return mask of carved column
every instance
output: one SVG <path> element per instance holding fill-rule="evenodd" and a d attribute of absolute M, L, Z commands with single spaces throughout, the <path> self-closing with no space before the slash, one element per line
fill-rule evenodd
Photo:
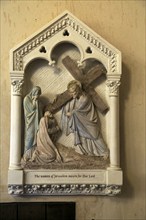
<path fill-rule="evenodd" d="M 109 88 L 110 106 L 110 119 L 109 123 L 110 129 L 109 128 L 110 136 L 109 144 L 110 152 L 110 167 L 107 169 L 118 170 L 120 169 L 120 161 L 119 136 L 119 90 L 120 80 L 119 78 L 115 79 L 115 76 L 113 80 L 109 77 L 108 76 L 107 85 Z"/>
<path fill-rule="evenodd" d="M 10 144 L 10 160 L 9 169 L 14 170 L 22 169 L 21 168 L 20 164 L 21 158 L 21 120 L 22 102 L 22 86 L 24 82 L 23 79 L 23 72 L 21 73 L 11 73 L 11 117 Z"/>

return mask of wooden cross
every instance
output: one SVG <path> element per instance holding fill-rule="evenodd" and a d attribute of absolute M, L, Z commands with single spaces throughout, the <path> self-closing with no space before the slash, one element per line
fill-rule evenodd
<path fill-rule="evenodd" d="M 93 102 L 98 109 L 101 113 L 105 113 L 109 109 L 108 107 L 99 96 L 92 86 L 91 85 L 92 82 L 97 79 L 101 75 L 106 73 L 106 70 L 102 64 L 99 64 L 92 68 L 85 74 L 83 74 L 82 70 L 78 68 L 77 63 L 68 56 L 66 56 L 62 61 L 64 65 L 71 74 L 75 79 L 81 82 L 83 89 L 87 94 L 91 96 Z M 62 106 L 72 99 L 72 97 L 68 91 L 67 90 L 61 94 L 59 94 L 52 104 L 51 104 L 46 108 L 53 113 L 54 113 L 61 109 Z"/>

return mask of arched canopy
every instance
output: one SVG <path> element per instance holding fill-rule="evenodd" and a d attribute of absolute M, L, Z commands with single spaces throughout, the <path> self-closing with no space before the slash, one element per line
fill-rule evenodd
<path fill-rule="evenodd" d="M 18 45 L 10 51 L 11 62 L 10 63 L 10 72 L 15 74 L 11 74 L 11 76 L 19 73 L 23 73 L 28 63 L 37 58 L 42 58 L 48 60 L 49 65 L 54 65 L 54 61 L 52 59 L 52 53 L 57 46 L 62 43 L 67 42 L 71 44 L 76 46 L 80 52 L 81 56 L 78 62 L 81 63 L 85 60 L 91 58 L 99 60 L 105 66 L 107 70 L 107 74 L 112 76 L 114 75 L 119 78 L 121 74 L 121 55 L 120 51 L 110 44 L 86 25 L 69 12 L 65 11 L 64 13 L 59 16 L 40 30 L 30 37 L 23 42 Z"/>

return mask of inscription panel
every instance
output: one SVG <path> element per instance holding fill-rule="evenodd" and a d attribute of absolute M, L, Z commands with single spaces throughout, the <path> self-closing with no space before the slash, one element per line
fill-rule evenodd
<path fill-rule="evenodd" d="M 47 184 L 45 183 L 52 184 L 79 184 L 77 183 L 84 184 L 82 183 L 91 184 L 97 184 L 95 183 L 104 184 L 105 182 L 105 171 L 100 171 L 94 170 L 86 171 L 59 171 L 53 170 L 55 171 L 25 171 L 25 183 L 28 184 Z"/>

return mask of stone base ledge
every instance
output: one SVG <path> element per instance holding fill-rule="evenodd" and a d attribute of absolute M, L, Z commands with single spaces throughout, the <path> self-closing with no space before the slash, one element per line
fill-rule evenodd
<path fill-rule="evenodd" d="M 118 194 L 121 192 L 122 180 L 122 171 L 104 170 L 67 170 L 61 171 L 49 170 L 9 170 L 8 179 L 8 194 L 16 196 L 27 196 L 58 195 L 106 195 L 113 196 Z"/>

